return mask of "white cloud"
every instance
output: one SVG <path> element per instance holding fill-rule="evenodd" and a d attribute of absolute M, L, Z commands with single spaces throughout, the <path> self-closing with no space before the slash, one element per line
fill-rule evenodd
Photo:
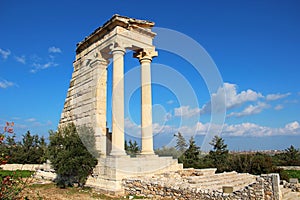
<path fill-rule="evenodd" d="M 292 94 L 290 93 L 281 94 L 277 93 L 279 94 L 270 94 L 266 96 L 266 100 L 268 101 L 272 101 L 280 99 L 285 98 L 290 95 Z"/>
<path fill-rule="evenodd" d="M 140 126 L 133 122 L 128 118 L 125 118 L 124 121 L 124 127 L 127 134 L 133 136 L 138 137 L 142 137 L 140 136 L 141 134 L 141 130 Z"/>
<path fill-rule="evenodd" d="M 250 105 L 243 110 L 244 111 L 238 112 L 234 112 L 230 113 L 227 117 L 233 117 L 231 116 L 240 117 L 247 116 L 261 113 L 263 110 L 270 107 L 271 106 L 263 102 L 258 102 L 258 104 L 256 105 Z"/>
<path fill-rule="evenodd" d="M 58 66 L 58 64 L 53 62 L 48 62 L 44 64 L 37 63 L 33 63 L 33 67 L 35 67 L 29 71 L 32 73 L 36 73 L 38 71 L 52 67 Z"/>
<path fill-rule="evenodd" d="M 49 47 L 48 52 L 51 53 L 62 53 L 61 49 L 57 47 L 51 46 L 53 47 Z"/>
<path fill-rule="evenodd" d="M 6 50 L 6 51 L 0 48 L 0 54 L 4 60 L 8 58 L 8 57 L 11 53 L 10 50 Z"/>
<path fill-rule="evenodd" d="M 16 61 L 23 64 L 26 64 L 26 60 L 25 56 L 15 56 Z"/>
<path fill-rule="evenodd" d="M 219 88 L 218 91 L 211 96 L 212 100 L 201 108 L 201 113 L 207 113 L 211 112 L 211 102 L 213 102 L 217 112 L 224 110 L 224 108 L 229 109 L 237 107 L 247 102 L 254 102 L 258 100 L 259 98 L 263 98 L 263 96 L 261 93 L 253 91 L 254 90 L 249 89 L 245 91 L 241 91 L 239 94 L 237 91 L 237 84 L 225 83 L 224 84 L 223 88 Z"/>
<path fill-rule="evenodd" d="M 136 124 L 137 123 L 132 122 L 129 118 L 125 118 L 124 123 L 126 133 L 131 136 L 137 137 L 141 137 L 141 126 Z M 161 125 L 157 123 L 153 123 L 152 126 L 153 135 L 154 134 L 158 134 L 165 133 L 163 134 L 173 133 L 173 132 L 176 133 L 176 128 L 174 132 L 174 127 L 173 127 L 169 125 Z"/>
<path fill-rule="evenodd" d="M 237 93 L 237 85 L 228 83 L 224 83 L 225 92 L 226 96 L 226 106 L 228 109 L 236 107 L 246 102 L 255 101 L 259 98 L 262 98 L 263 96 L 262 94 L 254 91 L 250 89 Z"/>
<path fill-rule="evenodd" d="M 195 108 L 191 109 L 190 106 L 182 106 L 178 108 L 174 108 L 174 113 L 175 117 L 185 117 L 189 118 L 193 116 L 199 115 L 201 110 L 200 108 Z"/>
<path fill-rule="evenodd" d="M 262 126 L 252 123 L 241 123 L 243 124 L 227 125 L 227 124 L 225 125 L 223 130 L 222 135 L 227 136 L 271 136 L 273 133 L 273 129 L 269 127 Z"/>
<path fill-rule="evenodd" d="M 169 125 L 161 125 L 157 123 L 156 123 L 152 124 L 153 135 L 154 134 L 158 134 L 165 133 L 163 134 L 173 133 L 177 133 L 175 132 L 174 131 L 174 127 L 173 127 Z"/>
<path fill-rule="evenodd" d="M 288 124 L 286 124 L 285 129 L 292 131 L 296 131 L 300 129 L 300 126 L 298 122 L 297 121 L 293 121 L 295 122 L 292 122 Z"/>
<path fill-rule="evenodd" d="M 37 120 L 34 118 L 29 118 L 24 121 L 28 122 L 35 122 Z"/>
<path fill-rule="evenodd" d="M 293 121 L 295 122 L 287 123 L 284 127 L 275 128 L 264 126 L 259 125 L 254 123 L 249 123 L 249 122 L 238 124 L 230 124 L 232 125 L 226 124 L 222 125 L 216 124 L 204 123 L 198 122 L 194 125 L 190 126 L 185 126 L 177 127 L 170 125 L 162 125 L 155 123 L 152 125 L 153 129 L 153 134 L 174 134 L 180 132 L 185 136 L 189 137 L 195 135 L 206 135 L 209 129 L 212 133 L 215 130 L 222 130 L 221 136 L 254 137 L 274 136 L 279 135 L 300 135 L 300 125 L 298 121 Z M 127 118 L 125 120 L 125 125 L 126 133 L 137 137 L 141 137 L 141 131 L 140 126 L 132 122 Z"/>
<path fill-rule="evenodd" d="M 296 120 L 295 122 L 289 123 L 284 126 L 285 127 L 278 128 L 274 128 L 263 126 L 258 125 L 253 123 L 245 123 L 233 125 L 225 125 L 222 134 L 226 136 L 260 136 L 258 137 L 264 136 L 285 135 L 296 135 L 294 134 L 300 135 L 300 126 L 299 124 Z"/>
<path fill-rule="evenodd" d="M 279 104 L 280 105 L 275 106 L 274 109 L 276 110 L 280 110 L 284 108 L 283 106 Z"/>
<path fill-rule="evenodd" d="M 2 80 L 1 82 L 0 80 L 0 88 L 4 89 L 10 87 L 14 86 L 16 84 L 14 83 L 6 80 Z"/>
<path fill-rule="evenodd" d="M 167 104 L 173 104 L 175 102 L 173 100 L 169 100 L 168 102 L 167 100 Z"/>

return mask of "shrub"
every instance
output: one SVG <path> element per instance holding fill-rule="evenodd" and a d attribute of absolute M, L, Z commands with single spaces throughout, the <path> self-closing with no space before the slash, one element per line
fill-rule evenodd
<path fill-rule="evenodd" d="M 73 186 L 74 183 L 78 183 L 80 187 L 83 186 L 89 174 L 91 174 L 93 169 L 96 165 L 97 161 L 87 149 L 84 145 L 80 138 L 76 128 L 74 124 L 70 124 L 66 126 L 61 128 L 56 132 L 50 132 L 50 143 L 48 149 L 51 163 L 58 176 L 57 177 L 56 182 L 59 187 Z M 91 132 L 87 130 L 86 134 L 91 134 Z"/>

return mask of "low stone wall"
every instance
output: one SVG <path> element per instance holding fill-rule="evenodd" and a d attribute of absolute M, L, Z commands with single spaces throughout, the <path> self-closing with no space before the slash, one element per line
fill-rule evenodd
<path fill-rule="evenodd" d="M 243 199 L 252 199 L 273 200 L 281 200 L 280 181 L 279 174 L 264 174 L 257 178 L 257 182 L 250 185 L 241 190 L 234 193 L 237 197 L 239 197 Z"/>
<path fill-rule="evenodd" d="M 123 181 L 123 185 L 126 195 L 132 195 L 143 196 L 148 198 L 159 199 L 184 199 L 219 200 L 236 200 L 240 199 L 247 200 L 280 200 L 281 196 L 279 186 L 279 174 L 269 174 L 267 175 L 263 175 L 257 178 L 257 181 L 247 186 L 243 189 L 232 193 L 224 193 L 220 191 L 214 190 L 210 190 L 190 187 L 186 182 L 182 182 L 181 186 L 164 184 L 161 182 L 153 182 L 141 179 L 127 179 Z"/>
<path fill-rule="evenodd" d="M 12 171 L 19 170 L 24 170 L 35 171 L 43 168 L 43 164 L 4 164 L 6 165 L 1 165 L 1 168 L 4 170 L 8 170 Z"/>
<path fill-rule="evenodd" d="M 39 164 L 8 164 L 2 165 L 1 164 L 0 169 L 12 171 L 18 170 L 22 170 L 37 171 L 41 170 L 44 171 L 50 172 L 54 172 L 55 171 L 51 168 L 51 164 L 50 161 L 45 162 L 47 163 Z"/>
<path fill-rule="evenodd" d="M 285 170 L 300 170 L 300 166 L 279 166 L 277 167 Z"/>

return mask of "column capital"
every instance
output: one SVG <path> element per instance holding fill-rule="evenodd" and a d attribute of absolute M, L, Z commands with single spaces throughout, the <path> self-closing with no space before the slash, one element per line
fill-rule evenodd
<path fill-rule="evenodd" d="M 146 61 L 151 62 L 153 57 L 154 57 L 158 56 L 158 52 L 153 48 L 144 48 L 146 49 L 141 49 L 135 52 L 133 56 L 133 57 L 138 58 L 140 62 L 142 62 Z"/>
<path fill-rule="evenodd" d="M 105 66 L 108 65 L 109 61 L 107 56 L 103 55 L 100 51 L 95 50 L 91 52 L 90 52 L 88 56 L 86 56 L 86 58 L 83 62 L 84 65 L 87 66 L 92 67 L 98 64 L 105 65 Z"/>
<path fill-rule="evenodd" d="M 126 50 L 123 43 L 118 41 L 116 41 L 112 43 L 110 47 L 110 49 L 113 55 L 114 54 L 122 54 L 124 55 L 126 51 Z"/>

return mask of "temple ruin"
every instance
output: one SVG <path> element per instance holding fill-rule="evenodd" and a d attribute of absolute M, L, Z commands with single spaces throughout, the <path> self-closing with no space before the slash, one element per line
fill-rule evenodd
<path fill-rule="evenodd" d="M 122 192 L 122 179 L 129 177 L 182 169 L 182 165 L 170 157 L 160 157 L 154 154 L 153 147 L 152 116 L 151 65 L 152 58 L 158 55 L 153 44 L 153 39 L 156 34 L 150 30 L 154 26 L 153 22 L 115 15 L 101 27 L 97 28 L 93 33 L 77 44 L 76 54 L 76 58 L 73 64 L 74 68 L 59 125 L 62 126 L 72 122 L 77 126 L 85 125 L 93 128 L 95 136 L 96 149 L 99 153 L 98 164 L 94 170 L 93 175 L 88 178 L 87 185 L 103 190 L 115 192 Z M 139 60 L 141 69 L 141 154 L 134 158 L 127 155 L 124 148 L 124 58 L 127 49 L 134 52 L 133 57 Z M 112 133 L 111 137 L 107 130 L 107 68 L 112 61 Z"/>

